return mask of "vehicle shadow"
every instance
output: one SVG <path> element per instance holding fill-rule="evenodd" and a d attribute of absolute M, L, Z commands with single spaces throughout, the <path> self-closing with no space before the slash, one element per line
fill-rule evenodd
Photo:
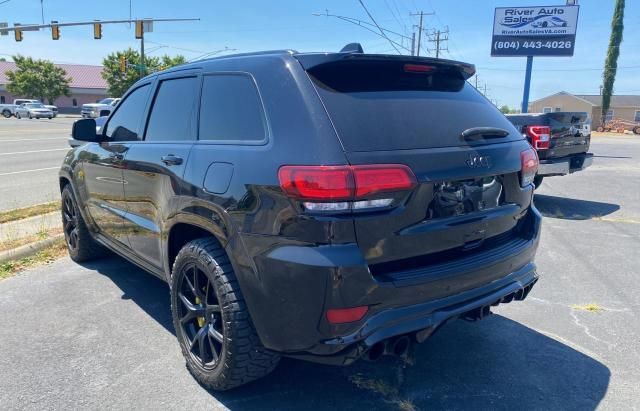
<path fill-rule="evenodd" d="M 534 199 L 534 204 L 544 217 L 574 220 L 588 220 L 593 218 L 602 217 L 612 213 L 620 209 L 620 206 L 616 204 L 568 198 L 539 194 L 535 194 Z"/>
<path fill-rule="evenodd" d="M 210 392 L 212 398 L 234 411 L 255 410 L 404 410 L 437 408 L 456 409 L 595 409 L 606 393 L 610 378 L 610 371 L 605 365 L 567 345 L 501 315 L 493 315 L 483 321 L 472 323 L 456 321 L 449 324 L 423 344 L 415 345 L 407 361 L 388 356 L 375 363 L 361 361 L 349 367 L 332 367 L 284 358 L 272 375 L 229 392 Z M 174 333 L 170 312 L 168 287 L 165 283 L 119 258 L 108 258 L 83 265 L 107 277 L 123 291 L 122 298 L 131 300 L 169 331 Z"/>

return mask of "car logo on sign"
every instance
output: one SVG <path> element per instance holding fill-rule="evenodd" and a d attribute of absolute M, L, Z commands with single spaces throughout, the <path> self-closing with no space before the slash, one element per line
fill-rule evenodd
<path fill-rule="evenodd" d="M 491 166 L 490 156 L 485 156 L 475 155 L 471 154 L 466 162 L 467 166 L 471 168 L 490 168 Z"/>

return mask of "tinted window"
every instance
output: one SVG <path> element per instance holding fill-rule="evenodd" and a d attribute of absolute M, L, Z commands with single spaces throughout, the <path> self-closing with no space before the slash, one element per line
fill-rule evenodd
<path fill-rule="evenodd" d="M 204 77 L 200 113 L 199 140 L 234 141 L 263 141 L 266 137 L 266 123 L 262 105 L 257 89 L 251 77 L 244 75 L 216 75 Z"/>
<path fill-rule="evenodd" d="M 135 90 L 124 100 L 107 125 L 106 136 L 116 141 L 127 141 L 136 140 L 140 134 L 139 128 L 149 93 L 150 85 L 144 85 Z"/>
<path fill-rule="evenodd" d="M 438 65 L 432 70 L 416 72 L 407 69 L 403 61 L 351 61 L 343 63 L 323 64 L 308 71 L 331 118 L 344 147 L 348 151 L 398 150 L 468 145 L 482 143 L 466 141 L 460 138 L 462 131 L 476 127 L 497 127 L 509 131 L 510 135 L 500 141 L 521 140 L 521 136 L 499 110 L 465 81 L 463 76 L 457 69 Z"/>
<path fill-rule="evenodd" d="M 193 140 L 192 126 L 194 117 L 194 110 L 199 82 L 196 76 L 162 81 L 158 88 L 151 112 L 145 138 L 146 141 L 166 141 Z"/>

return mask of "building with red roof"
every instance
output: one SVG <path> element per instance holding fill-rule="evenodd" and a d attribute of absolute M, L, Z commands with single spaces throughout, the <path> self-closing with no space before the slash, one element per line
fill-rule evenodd
<path fill-rule="evenodd" d="M 53 104 L 57 106 L 64 113 L 79 113 L 82 104 L 89 103 L 93 103 L 107 97 L 107 84 L 101 75 L 103 68 L 102 66 L 71 64 L 55 64 L 60 68 L 64 69 L 70 79 L 70 97 L 63 96 L 57 99 Z M 9 82 L 6 75 L 6 71 L 14 71 L 16 67 L 15 63 L 0 61 L 0 104 L 11 104 L 15 98 L 40 98 L 37 96 L 15 96 L 7 91 L 7 85 Z"/>

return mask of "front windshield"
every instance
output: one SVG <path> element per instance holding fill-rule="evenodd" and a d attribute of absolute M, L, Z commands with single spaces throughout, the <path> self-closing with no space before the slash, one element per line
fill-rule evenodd
<path fill-rule="evenodd" d="M 40 103 L 32 103 L 24 105 L 29 108 L 44 108 L 44 105 Z"/>
<path fill-rule="evenodd" d="M 106 98 L 102 100 L 98 103 L 103 104 L 107 104 L 107 105 L 111 104 L 114 99 L 110 98 Z"/>

